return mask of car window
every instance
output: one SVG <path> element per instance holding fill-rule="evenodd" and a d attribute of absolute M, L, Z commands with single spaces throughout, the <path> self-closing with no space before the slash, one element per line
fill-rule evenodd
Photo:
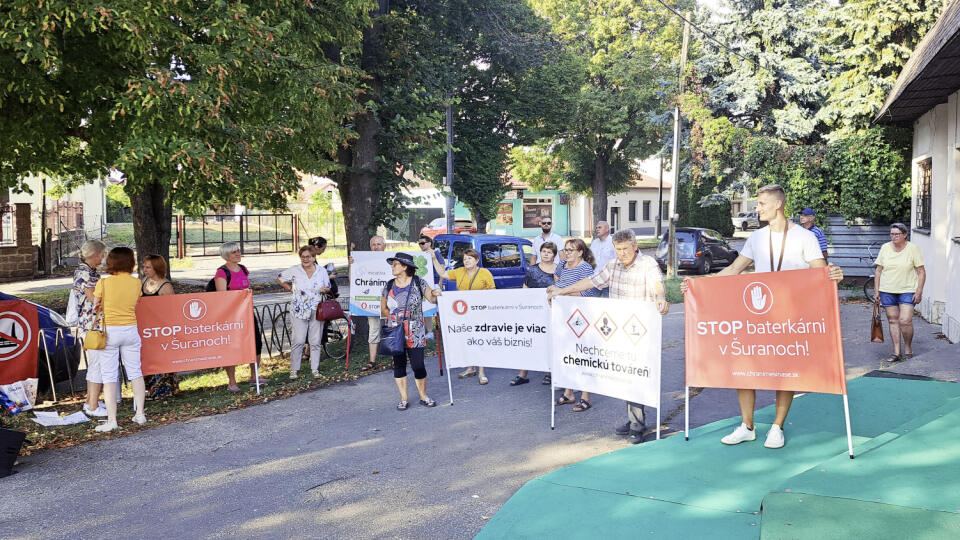
<path fill-rule="evenodd" d="M 439 250 L 440 254 L 446 259 L 448 255 L 450 242 L 446 240 L 435 240 L 434 245 L 435 249 Z"/>
<path fill-rule="evenodd" d="M 676 234 L 678 244 L 679 243 L 691 243 L 696 241 L 696 234 L 692 232 L 682 231 L 678 231 Z"/>
<path fill-rule="evenodd" d="M 435 219 L 431 221 L 429 227 L 432 228 L 440 228 L 444 227 L 445 223 L 445 218 L 435 218 Z"/>
<path fill-rule="evenodd" d="M 530 264 L 536 264 L 536 258 L 533 253 L 531 245 L 524 244 L 522 246 L 523 256 L 529 261 L 531 261 L 531 257 L 534 257 Z"/>
<path fill-rule="evenodd" d="M 505 244 L 486 244 L 481 247 L 481 256 L 483 260 L 483 266 L 486 268 L 509 268 L 522 266 L 521 252 L 517 245 L 504 243 Z"/>
<path fill-rule="evenodd" d="M 463 254 L 466 250 L 471 248 L 471 243 L 467 242 L 454 242 L 453 247 L 453 251 L 451 259 L 453 260 L 453 268 L 459 268 L 463 266 Z"/>
<path fill-rule="evenodd" d="M 716 231 L 712 230 L 708 230 L 704 232 L 713 240 L 719 243 L 724 243 L 724 239 L 722 235 Z"/>

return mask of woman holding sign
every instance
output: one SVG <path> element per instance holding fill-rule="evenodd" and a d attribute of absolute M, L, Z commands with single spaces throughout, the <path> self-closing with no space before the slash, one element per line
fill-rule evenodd
<path fill-rule="evenodd" d="M 321 352 L 321 340 L 325 322 L 316 319 L 317 308 L 327 294 L 332 292 L 327 270 L 317 264 L 313 246 L 307 245 L 299 249 L 301 264 L 295 265 L 281 272 L 276 278 L 276 282 L 283 288 L 292 294 L 291 307 L 293 336 L 290 357 L 290 379 L 294 380 L 298 377 L 304 348 L 308 340 L 310 344 L 310 366 L 314 379 L 320 375 L 318 370 Z"/>
<path fill-rule="evenodd" d="M 892 362 L 913 358 L 912 344 L 913 330 L 912 319 L 915 305 L 921 301 L 923 288 L 925 283 L 925 270 L 920 249 L 914 244 L 907 240 L 908 228 L 903 223 L 893 223 L 890 229 L 891 241 L 882 245 L 875 263 L 875 299 L 884 307 L 888 320 L 893 352 L 887 361 Z M 901 355 L 901 336 L 903 343 L 903 350 Z"/>
<path fill-rule="evenodd" d="M 496 288 L 494 279 L 489 270 L 479 267 L 480 255 L 475 249 L 467 249 L 462 253 L 463 267 L 450 270 L 446 270 L 437 258 L 436 251 L 433 252 L 433 261 L 436 273 L 441 278 L 456 281 L 458 291 L 475 290 L 487 290 Z M 479 385 L 485 385 L 489 383 L 485 374 L 483 366 L 471 366 L 457 376 L 461 379 L 474 376 L 479 373 Z"/>
<path fill-rule="evenodd" d="M 394 377 L 401 397 L 396 410 L 407 410 L 408 404 L 406 364 L 409 362 L 414 374 L 415 382 L 420 398 L 420 404 L 427 407 L 434 407 L 437 403 L 426 394 L 426 381 L 427 373 L 424 363 L 425 333 L 422 303 L 424 299 L 435 304 L 440 293 L 439 289 L 434 289 L 423 279 L 415 275 L 417 266 L 411 255 L 404 253 L 397 253 L 394 257 L 388 258 L 394 278 L 387 282 L 381 294 L 381 316 L 388 320 L 387 324 L 403 327 L 404 346 L 402 351 L 393 355 Z"/>
<path fill-rule="evenodd" d="M 574 238 L 566 241 L 564 250 L 566 258 L 556 269 L 557 280 L 556 287 L 565 288 L 593 275 L 596 266 L 593 254 L 582 239 Z M 575 398 L 573 389 L 567 388 L 561 397 L 557 399 L 556 404 L 561 405 L 576 403 L 573 409 L 574 412 L 582 412 L 591 408 L 590 393 L 583 391 L 578 402 Z M 602 294 L 596 287 L 578 292 L 574 292 L 569 294 L 587 297 L 598 297 Z"/>
<path fill-rule="evenodd" d="M 555 285 L 556 281 L 555 272 L 557 268 L 555 261 L 558 250 L 557 245 L 552 242 L 546 242 L 541 246 L 539 257 L 540 263 L 532 265 L 527 270 L 523 284 L 523 288 L 546 288 Z M 516 386 L 528 383 L 528 370 L 520 370 L 517 375 L 509 384 L 512 386 Z M 551 376 L 548 372 L 541 383 L 547 385 L 551 384 Z"/>

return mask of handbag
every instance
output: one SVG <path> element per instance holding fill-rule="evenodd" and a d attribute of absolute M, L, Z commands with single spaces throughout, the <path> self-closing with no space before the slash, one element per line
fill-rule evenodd
<path fill-rule="evenodd" d="M 91 329 L 86 332 L 83 345 L 85 350 L 101 350 L 105 348 L 107 339 L 106 331 L 105 316 L 106 280 L 103 283 L 103 299 L 98 313 L 95 317 Z M 99 330 L 97 330 L 99 320 Z"/>
<path fill-rule="evenodd" d="M 871 342 L 877 343 L 881 343 L 884 341 L 883 332 L 883 327 L 881 315 L 881 307 L 879 301 L 875 300 L 873 308 L 873 313 L 871 323 Z"/>
<path fill-rule="evenodd" d="M 381 338 L 378 347 L 378 354 L 387 356 L 402 355 L 406 347 L 406 337 L 405 333 L 406 325 L 401 322 L 394 326 L 382 325 L 380 335 Z M 412 294 L 413 290 L 408 292 L 407 301 L 403 312 L 407 312 Z M 391 280 L 389 285 L 391 288 L 396 280 Z"/>
<path fill-rule="evenodd" d="M 346 319 L 346 317 L 339 302 L 333 299 L 323 301 L 317 306 L 316 315 L 316 320 L 321 321 L 329 321 L 343 318 Z"/>

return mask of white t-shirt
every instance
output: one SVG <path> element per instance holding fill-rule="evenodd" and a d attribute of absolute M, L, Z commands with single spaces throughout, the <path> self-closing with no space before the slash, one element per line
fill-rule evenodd
<path fill-rule="evenodd" d="M 599 271 L 606 267 L 612 260 L 616 259 L 616 253 L 611 234 L 608 234 L 605 240 L 594 237 L 589 247 L 594 256 L 597 270 Z"/>
<path fill-rule="evenodd" d="M 780 270 L 787 270 L 808 269 L 811 261 L 824 258 L 817 238 L 814 233 L 796 224 L 792 224 L 786 232 L 787 236 L 782 265 Z M 783 242 L 783 233 L 771 232 L 768 225 L 753 232 L 748 238 L 741 252 L 743 256 L 753 260 L 756 272 L 769 272 L 774 270 L 779 261 Z M 771 234 L 773 247 L 773 269 L 770 264 L 770 244 Z"/>
<path fill-rule="evenodd" d="M 540 261 L 540 250 L 543 244 L 547 242 L 552 242 L 557 246 L 558 254 L 564 249 L 564 243 L 562 237 L 555 233 L 551 232 L 547 238 L 544 238 L 542 233 L 537 235 L 532 241 L 532 245 L 533 253 L 536 255 L 538 264 Z"/>

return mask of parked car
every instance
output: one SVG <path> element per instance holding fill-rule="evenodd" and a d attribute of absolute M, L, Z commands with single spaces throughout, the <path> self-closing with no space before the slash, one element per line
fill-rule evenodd
<path fill-rule="evenodd" d="M 426 226 L 421 229 L 420 233 L 435 239 L 436 235 L 446 233 L 446 218 L 441 217 L 433 220 Z M 470 219 L 455 219 L 454 226 L 454 234 L 472 234 L 478 232 L 475 225 Z"/>
<path fill-rule="evenodd" d="M 740 212 L 737 216 L 733 217 L 732 221 L 735 229 L 739 229 L 745 231 L 749 229 L 756 229 L 760 227 L 760 224 L 757 212 Z"/>
<path fill-rule="evenodd" d="M 472 248 L 481 254 L 479 265 L 489 270 L 493 276 L 497 289 L 521 288 L 523 283 L 532 253 L 532 244 L 530 240 L 513 236 L 481 234 L 440 234 L 434 238 L 435 245 L 446 261 L 445 266 L 447 270 L 462 267 L 463 252 Z M 456 290 L 456 282 L 451 280 L 442 280 L 443 290 Z"/>
<path fill-rule="evenodd" d="M 731 264 L 740 254 L 730 246 L 721 234 L 713 230 L 702 228 L 682 227 L 676 229 L 678 269 L 692 269 L 701 274 L 707 274 L 717 267 Z M 669 245 L 669 234 L 665 232 L 656 252 L 656 259 L 662 271 L 666 271 Z"/>

